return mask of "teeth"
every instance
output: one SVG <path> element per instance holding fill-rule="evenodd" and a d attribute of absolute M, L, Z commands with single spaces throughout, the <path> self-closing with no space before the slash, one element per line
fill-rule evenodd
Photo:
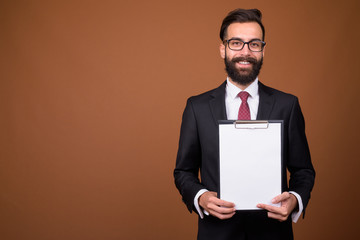
<path fill-rule="evenodd" d="M 245 61 L 241 61 L 238 63 L 243 64 L 251 64 L 249 62 Z"/>

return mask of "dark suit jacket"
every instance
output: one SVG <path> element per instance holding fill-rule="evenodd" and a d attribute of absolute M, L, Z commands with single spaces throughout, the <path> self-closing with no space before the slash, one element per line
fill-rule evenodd
<path fill-rule="evenodd" d="M 178 153 L 174 172 L 175 184 L 190 212 L 195 209 L 193 204 L 194 198 L 198 191 L 202 189 L 218 192 L 219 182 L 219 145 L 218 120 L 227 120 L 225 106 L 225 93 L 226 81 L 220 87 L 200 95 L 189 98 L 183 114 Z M 304 119 L 298 101 L 296 97 L 268 87 L 259 82 L 259 106 L 257 120 L 284 120 L 284 126 L 283 145 L 284 149 L 283 166 L 283 191 L 295 191 L 301 196 L 304 208 L 306 208 L 314 182 L 315 174 L 311 161 L 308 145 L 305 134 L 305 128 Z M 256 235 L 256 239 L 261 239 L 261 234 L 267 239 L 292 239 L 291 219 L 281 223 L 276 220 L 266 218 L 266 212 L 261 211 L 247 212 L 238 211 L 231 219 L 223 221 L 207 215 L 204 219 L 199 219 L 198 239 L 247 239 Z M 262 223 L 264 232 L 257 236 L 259 229 Z M 290 179 L 288 185 L 286 167 L 290 173 Z M 256 230 L 253 225 L 257 225 Z"/>

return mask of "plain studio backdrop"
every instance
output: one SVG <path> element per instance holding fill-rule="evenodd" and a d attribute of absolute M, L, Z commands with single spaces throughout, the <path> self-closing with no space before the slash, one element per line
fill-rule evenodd
<path fill-rule="evenodd" d="M 222 20 L 228 12 L 236 8 L 259 8 L 263 13 L 263 19 L 266 29 L 266 53 L 260 79 L 265 84 L 298 96 L 306 119 L 306 130 L 317 178 L 305 219 L 294 225 L 295 239 L 353 239 L 358 236 L 359 198 L 359 99 L 359 2 L 355 0 L 331 1 L 306 0 L 302 1 L 164 1 L 37 1 L 1 0 L 0 5 L 0 234 L 1 240 L 44 239 L 107 239 L 196 239 L 197 215 L 188 213 L 174 184 L 172 173 L 175 163 L 182 114 L 187 98 L 219 86 L 226 78 L 223 62 L 219 54 L 219 30 Z"/>

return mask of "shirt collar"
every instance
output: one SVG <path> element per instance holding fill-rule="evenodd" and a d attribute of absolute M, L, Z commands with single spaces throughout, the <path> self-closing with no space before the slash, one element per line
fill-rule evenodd
<path fill-rule="evenodd" d="M 246 91 L 249 93 L 250 97 L 256 97 L 254 96 L 258 95 L 258 76 L 246 89 L 242 90 L 230 82 L 229 78 L 227 78 L 226 92 L 227 92 L 232 99 L 235 99 L 241 91 Z"/>

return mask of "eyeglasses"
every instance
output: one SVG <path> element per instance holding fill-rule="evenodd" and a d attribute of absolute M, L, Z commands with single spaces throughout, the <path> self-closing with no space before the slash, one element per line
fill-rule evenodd
<path fill-rule="evenodd" d="M 263 51 L 263 49 L 266 43 L 264 41 L 256 40 L 252 40 L 248 42 L 245 42 L 240 39 L 236 39 L 232 38 L 233 39 L 224 40 L 223 42 L 225 45 L 225 41 L 230 49 L 236 51 L 241 51 L 247 43 L 249 50 L 255 52 L 259 52 Z"/>

